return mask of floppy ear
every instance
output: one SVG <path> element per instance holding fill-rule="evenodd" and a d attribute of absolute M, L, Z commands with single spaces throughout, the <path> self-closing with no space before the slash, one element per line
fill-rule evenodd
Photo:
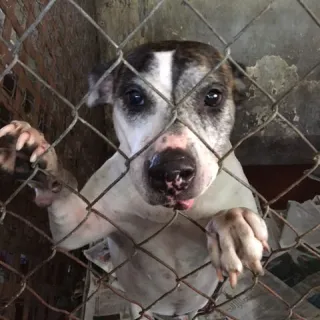
<path fill-rule="evenodd" d="M 100 105 L 107 104 L 111 104 L 113 101 L 112 97 L 113 91 L 113 71 L 109 74 L 108 74 L 106 78 L 90 93 L 87 99 L 87 105 L 90 107 L 94 107 Z M 101 64 L 95 66 L 89 74 L 88 79 L 89 87 L 90 91 L 93 87 L 108 69 L 112 65 L 114 61 L 110 62 Z"/>
<path fill-rule="evenodd" d="M 236 105 L 240 105 L 247 97 L 246 93 L 247 93 L 248 88 L 248 84 L 246 82 L 246 77 L 230 60 L 230 64 L 234 80 L 234 85 L 233 92 L 234 100 Z M 237 62 L 238 65 L 245 71 L 246 71 L 246 67 L 244 64 Z"/>

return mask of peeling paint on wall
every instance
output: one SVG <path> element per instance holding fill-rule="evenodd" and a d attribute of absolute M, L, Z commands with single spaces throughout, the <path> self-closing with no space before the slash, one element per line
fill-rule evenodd
<path fill-rule="evenodd" d="M 279 112 L 315 145 L 319 147 L 320 111 L 320 81 L 306 79 L 302 80 L 298 73 L 298 68 L 292 64 L 290 66 L 286 60 L 279 56 L 264 56 L 255 63 L 255 65 L 247 68 L 248 74 L 266 91 L 277 101 L 290 90 L 290 94 L 282 99 L 278 105 Z M 307 158 L 312 159 L 312 151 L 293 128 L 278 117 L 275 120 L 258 132 L 250 143 L 251 147 L 256 144 L 255 150 L 261 150 L 252 155 L 250 149 L 246 148 L 242 148 L 238 152 L 240 156 L 247 159 L 247 164 L 262 163 L 266 164 L 279 163 L 303 163 L 308 162 Z M 273 113 L 272 103 L 268 97 L 258 89 L 255 85 L 251 84 L 249 88 L 249 97 L 243 108 L 238 113 L 238 124 L 235 129 L 235 141 L 249 131 L 265 123 Z"/>
<path fill-rule="evenodd" d="M 265 56 L 257 61 L 255 65 L 247 68 L 248 74 L 254 79 L 268 92 L 274 97 L 276 98 L 280 96 L 298 81 L 299 77 L 297 72 L 297 68 L 294 64 L 289 66 L 287 62 L 279 56 Z M 249 90 L 253 92 L 253 98 L 258 97 L 261 99 L 264 94 L 252 84 Z"/>
<path fill-rule="evenodd" d="M 299 77 L 296 65 L 290 65 L 283 59 L 279 56 L 264 56 L 262 59 L 258 60 L 254 66 L 247 68 L 248 74 L 266 91 L 277 100 L 288 90 L 298 83 Z M 251 125 L 258 126 L 263 124 L 271 115 L 273 111 L 271 107 L 270 99 L 258 88 L 252 84 L 249 88 L 249 99 L 248 103 L 251 107 L 250 110 L 251 116 L 257 121 L 251 121 Z M 282 129 L 286 130 L 286 134 L 291 134 L 292 130 L 285 125 Z M 292 112 L 297 113 L 294 104 L 292 107 Z M 259 134 L 261 135 L 265 134 L 265 130 L 261 130 Z M 249 129 L 249 125 L 247 123 L 247 129 Z"/>

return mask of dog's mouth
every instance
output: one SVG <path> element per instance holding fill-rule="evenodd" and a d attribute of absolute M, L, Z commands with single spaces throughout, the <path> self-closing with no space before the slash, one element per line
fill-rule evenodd
<path fill-rule="evenodd" d="M 195 200 L 194 200 L 193 196 L 192 198 L 188 198 L 188 196 L 183 189 L 183 187 L 180 191 L 177 187 L 173 187 L 172 185 L 168 185 L 168 189 L 164 192 L 163 193 L 164 197 L 163 206 L 167 207 L 168 208 L 172 208 L 176 210 L 186 210 L 190 209 L 193 205 Z"/>
<path fill-rule="evenodd" d="M 190 209 L 193 205 L 194 203 L 194 199 L 180 200 L 177 199 L 172 196 L 166 196 L 166 201 L 163 206 L 167 207 L 168 208 L 172 208 L 176 210 L 186 210 Z"/>

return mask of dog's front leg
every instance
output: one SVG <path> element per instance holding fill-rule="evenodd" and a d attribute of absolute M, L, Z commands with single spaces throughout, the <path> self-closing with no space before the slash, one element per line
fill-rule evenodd
<path fill-rule="evenodd" d="M 11 123 L 0 130 L 0 169 L 12 175 L 19 180 L 25 180 L 32 174 L 33 170 L 31 164 L 40 157 L 39 166 L 46 171 L 49 175 L 39 172 L 35 175 L 30 184 L 35 190 L 36 194 L 35 201 L 37 205 L 48 207 L 50 224 L 53 240 L 56 242 L 61 240 L 72 231 L 84 220 L 83 224 L 62 242 L 59 246 L 69 250 L 79 248 L 89 243 L 99 239 L 115 230 L 111 224 L 93 212 L 85 219 L 87 214 L 86 205 L 88 204 L 58 181 L 62 181 L 76 190 L 77 184 L 76 179 L 59 164 L 57 156 L 53 147 L 45 153 L 50 146 L 42 134 L 28 123 L 23 121 L 12 121 Z M 99 187 L 96 176 L 100 173 L 96 173 L 87 183 L 81 194 L 91 202 L 98 194 Z M 93 208 L 101 212 L 103 211 L 98 202 Z"/>
<path fill-rule="evenodd" d="M 256 274 L 263 275 L 263 269 L 261 263 L 263 249 L 270 250 L 267 242 L 268 238 L 268 233 L 266 223 L 257 214 L 246 208 L 234 208 L 229 210 L 220 211 L 211 219 L 206 228 L 208 232 L 207 239 L 208 247 L 212 262 L 217 271 L 217 275 L 220 281 L 223 281 L 223 272 L 228 273 L 231 286 L 235 287 L 237 283 L 237 277 L 243 270 L 243 265 L 252 270 Z"/>

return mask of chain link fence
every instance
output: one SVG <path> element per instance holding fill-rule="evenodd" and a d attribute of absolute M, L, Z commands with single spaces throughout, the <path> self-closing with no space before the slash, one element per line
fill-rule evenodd
<path fill-rule="evenodd" d="M 0 204 L 1 212 L 0 220 L 4 225 L 9 216 L 19 221 L 53 245 L 51 255 L 24 274 L 4 261 L 0 261 L 0 266 L 19 278 L 19 290 L 7 301 L 0 306 L 2 312 L 15 303 L 24 292 L 28 292 L 43 305 L 68 319 L 80 319 L 78 313 L 89 300 L 93 298 L 96 292 L 91 293 L 72 311 L 57 308 L 54 304 L 48 302 L 29 285 L 29 280 L 38 273 L 41 268 L 52 261 L 57 254 L 61 254 L 72 260 L 86 270 L 90 271 L 97 277 L 98 289 L 102 285 L 106 286 L 116 295 L 129 302 L 138 306 L 142 309 L 140 318 L 144 316 L 148 318 L 146 312 L 155 304 L 183 284 L 193 290 L 195 295 L 201 295 L 208 300 L 208 305 L 200 314 L 216 313 L 227 319 L 237 319 L 221 308 L 238 297 L 259 286 L 281 302 L 287 310 L 287 319 L 306 319 L 297 312 L 297 307 L 315 291 L 319 291 L 320 287 L 315 286 L 303 295 L 294 304 L 290 303 L 276 292 L 261 278 L 254 278 L 251 286 L 234 296 L 221 303 L 217 303 L 217 297 L 211 297 L 199 291 L 188 282 L 188 276 L 206 267 L 207 264 L 183 276 L 179 276 L 175 270 L 143 247 L 145 243 L 155 237 L 172 223 L 179 216 L 183 217 L 193 223 L 195 228 L 200 228 L 205 232 L 198 223 L 179 211 L 173 211 L 172 219 L 152 236 L 140 243 L 135 243 L 130 235 L 125 234 L 133 243 L 136 251 L 140 251 L 148 255 L 175 275 L 176 279 L 176 286 L 171 290 L 160 297 L 149 306 L 143 307 L 138 301 L 134 301 L 109 284 L 107 280 L 121 266 L 115 266 L 113 270 L 102 275 L 89 264 L 82 261 L 73 254 L 58 247 L 46 233 L 29 221 L 27 217 L 9 210 L 8 205 L 12 203 L 33 177 L 39 172 L 45 172 L 36 165 L 34 171 L 5 201 Z M 153 16 L 167 0 L 160 0 L 141 22 L 127 37 L 122 43 L 117 44 L 110 37 L 87 12 L 80 7 L 77 2 L 70 0 L 61 1 L 50 0 L 14 45 L 1 38 L 1 42 L 7 47 L 6 60 L 9 61 L 2 72 L 0 77 L 1 81 L 14 67 L 18 65 L 31 75 L 65 105 L 66 110 L 72 113 L 72 118 L 67 128 L 52 141 L 52 148 L 62 144 L 76 124 L 80 123 L 102 138 L 106 144 L 120 153 L 126 160 L 126 171 L 104 190 L 102 194 L 91 203 L 77 191 L 66 185 L 70 190 L 87 203 L 87 214 L 84 220 L 67 236 L 62 241 L 79 228 L 91 214 L 95 214 L 111 223 L 122 233 L 125 232 L 92 207 L 129 172 L 130 163 L 144 151 L 166 130 L 176 121 L 180 121 L 184 125 L 175 113 L 165 128 L 136 154 L 130 157 L 118 150 L 112 141 L 83 117 L 80 112 L 87 99 L 88 93 L 75 103 L 70 101 L 54 87 L 50 85 L 29 66 L 20 59 L 20 54 L 23 44 L 54 6 L 63 6 L 65 1 L 71 5 L 88 21 L 93 25 L 109 45 L 113 46 L 117 53 L 117 58 L 114 64 L 109 68 L 95 85 L 93 89 L 97 88 L 108 75 L 121 63 L 125 65 L 170 105 L 174 108 L 182 104 L 189 95 L 196 90 L 197 86 L 175 105 L 165 97 L 133 68 L 125 59 L 124 52 L 126 45 L 130 40 Z M 283 254 L 297 247 L 301 247 L 311 255 L 320 260 L 320 251 L 305 240 L 308 235 L 318 229 L 320 225 L 313 226 L 310 230 L 302 234 L 281 214 L 272 208 L 273 204 L 314 172 L 320 163 L 320 155 L 318 151 L 302 132 L 279 111 L 279 104 L 307 77 L 320 65 L 320 61 L 310 69 L 308 73 L 278 99 L 276 99 L 252 78 L 233 60 L 230 49 L 233 43 L 258 19 L 267 12 L 274 1 L 269 1 L 260 13 L 244 26 L 231 42 L 227 42 L 210 24 L 205 18 L 199 9 L 195 8 L 188 0 L 182 0 L 181 5 L 188 7 L 194 14 L 194 18 L 202 20 L 204 26 L 210 29 L 212 33 L 225 47 L 223 60 L 210 73 L 220 68 L 222 64 L 228 60 L 234 64 L 247 78 L 251 83 L 263 93 L 271 103 L 272 114 L 265 122 L 249 132 L 233 146 L 231 150 L 221 158 L 218 154 L 220 168 L 239 181 L 240 179 L 223 167 L 223 160 L 244 142 L 274 121 L 280 121 L 290 128 L 301 138 L 314 154 L 314 164 L 295 182 L 272 199 L 268 200 L 251 186 L 241 181 L 240 182 L 252 191 L 261 204 L 261 210 L 264 218 L 268 217 L 274 219 L 290 228 L 296 235 L 296 243 L 289 247 L 273 251 L 263 264 L 266 268 L 275 255 Z M 314 22 L 320 29 L 320 20 L 309 8 L 303 0 L 296 0 Z M 215 153 L 192 128 L 188 127 L 211 151 Z M 1 315 L 0 319 L 9 320 L 5 316 Z"/>

